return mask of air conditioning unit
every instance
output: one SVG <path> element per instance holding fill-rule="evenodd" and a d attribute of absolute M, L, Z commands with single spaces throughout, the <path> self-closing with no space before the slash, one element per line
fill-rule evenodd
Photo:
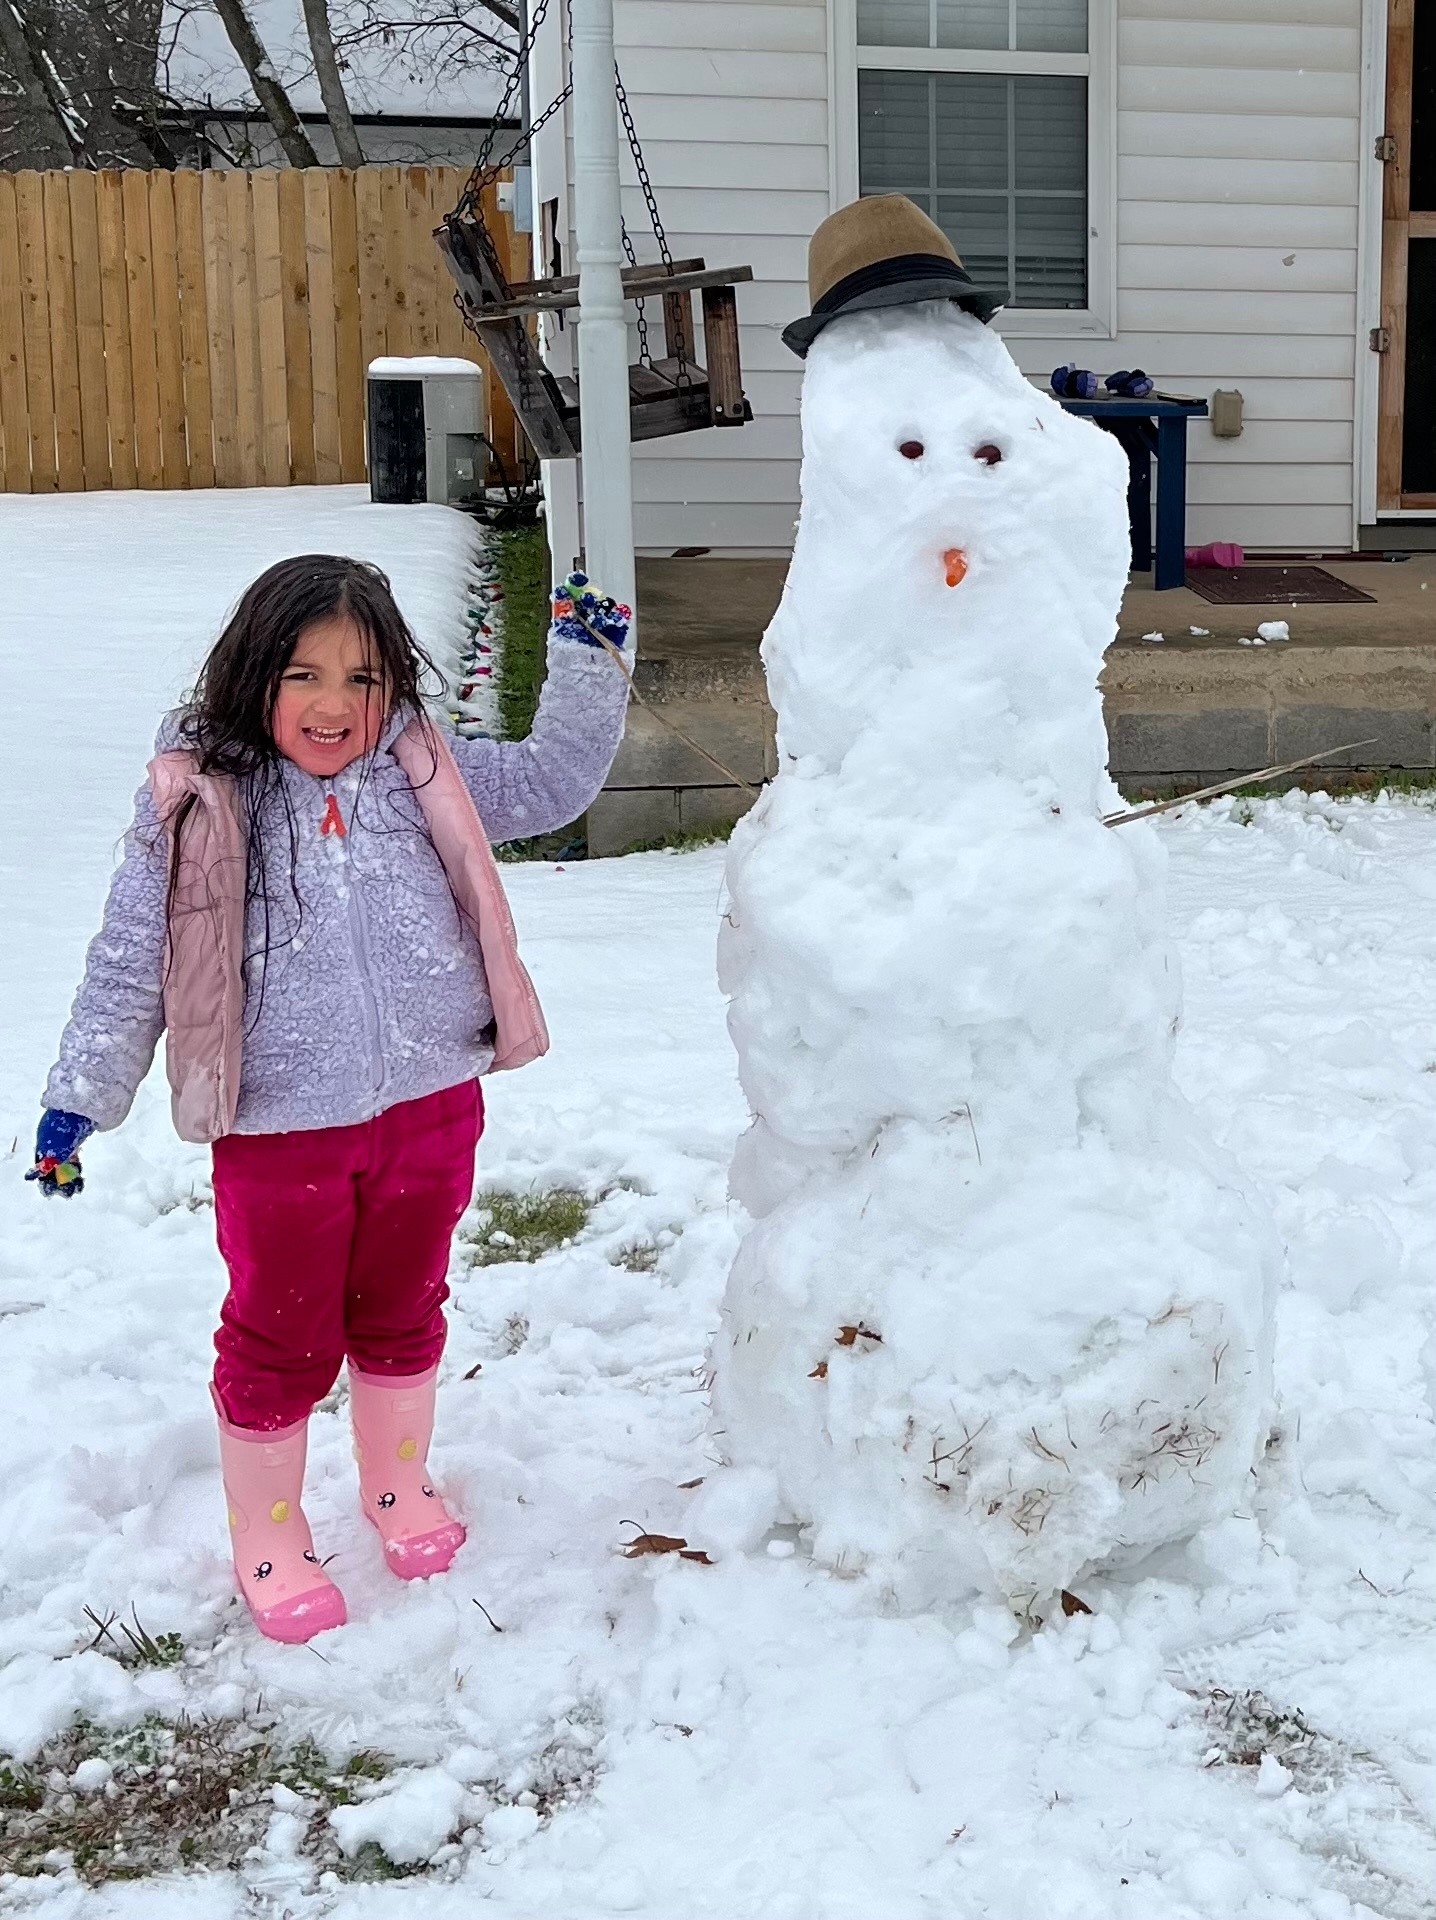
<path fill-rule="evenodd" d="M 465 507 L 483 498 L 488 448 L 483 436 L 486 422 L 483 370 L 464 359 L 420 356 L 379 358 L 368 366 L 368 454 L 372 500 L 389 504 L 434 503 Z"/>

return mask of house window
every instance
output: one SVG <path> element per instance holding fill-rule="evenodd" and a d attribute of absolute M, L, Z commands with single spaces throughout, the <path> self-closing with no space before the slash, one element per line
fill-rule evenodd
<path fill-rule="evenodd" d="M 858 170 L 860 193 L 901 192 L 923 207 L 951 239 L 977 285 L 1006 297 L 1009 308 L 1057 311 L 1089 309 L 1089 87 L 1091 67 L 1087 0 L 857 0 Z"/>

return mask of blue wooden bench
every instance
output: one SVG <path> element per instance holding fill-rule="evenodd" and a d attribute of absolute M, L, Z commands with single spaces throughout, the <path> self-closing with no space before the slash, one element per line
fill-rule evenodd
<path fill-rule="evenodd" d="M 1190 419 L 1208 416 L 1208 404 L 1203 400 L 1154 392 L 1141 400 L 1102 395 L 1088 399 L 1062 399 L 1061 404 L 1069 412 L 1091 418 L 1117 438 L 1127 454 L 1130 468 L 1128 499 L 1134 572 L 1153 571 L 1157 591 L 1181 587 L 1185 581 L 1187 424 Z M 1152 531 L 1152 458 L 1157 462 L 1156 526 L 1155 553 Z"/>

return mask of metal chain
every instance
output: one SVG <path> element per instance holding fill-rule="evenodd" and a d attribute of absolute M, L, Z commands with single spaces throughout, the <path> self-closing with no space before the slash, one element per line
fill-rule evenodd
<path fill-rule="evenodd" d="M 522 87 L 525 72 L 536 45 L 539 32 L 548 11 L 549 0 L 535 0 L 529 26 L 516 51 L 514 64 L 503 93 L 493 113 L 473 169 L 454 210 L 455 215 L 474 214 L 481 191 L 523 151 L 539 128 L 547 122 L 568 97 L 572 85 L 537 119 L 521 130 L 518 139 L 499 160 L 492 159 L 500 124 L 507 117 Z"/>
<path fill-rule="evenodd" d="M 646 304 L 644 298 L 638 298 L 635 302 L 640 364 L 651 369 L 653 364 L 646 312 Z M 630 266 L 635 268 L 639 265 L 633 243 L 625 222 L 621 222 L 621 238 L 626 257 Z"/>
<path fill-rule="evenodd" d="M 617 103 L 662 263 L 671 274 L 674 269 L 673 257 L 662 221 L 620 69 L 615 60 L 615 87 Z M 677 384 L 681 389 L 690 386 L 692 381 L 684 345 L 684 335 L 679 335 Z M 641 358 L 645 364 L 651 366 L 643 301 L 637 303 Z M 624 243 L 630 264 L 637 264 L 631 240 L 625 226 Z"/>
<path fill-rule="evenodd" d="M 615 61 L 615 85 L 617 102 L 656 240 L 659 248 L 661 261 L 672 272 L 673 260 L 658 208 L 656 198 L 637 133 L 631 109 L 618 66 Z"/>

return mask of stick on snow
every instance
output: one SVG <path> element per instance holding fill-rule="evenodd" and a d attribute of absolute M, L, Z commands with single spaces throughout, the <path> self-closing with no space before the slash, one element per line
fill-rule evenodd
<path fill-rule="evenodd" d="M 1343 753 L 1376 744 L 1374 738 L 1333 748 L 1292 762 L 1240 775 L 1230 780 L 1144 807 L 1106 815 L 1102 818 L 1104 826 L 1115 827 L 1158 815 L 1187 804 L 1219 796 L 1249 785 L 1258 784 L 1313 765 Z"/>

